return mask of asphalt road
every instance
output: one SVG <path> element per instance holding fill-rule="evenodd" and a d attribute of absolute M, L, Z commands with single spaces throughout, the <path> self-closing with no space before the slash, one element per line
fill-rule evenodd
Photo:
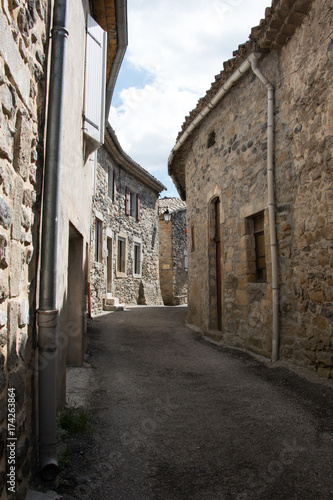
<path fill-rule="evenodd" d="M 65 498 L 124 500 L 237 500 L 266 499 L 333 500 L 333 385 L 308 380 L 282 367 L 264 363 L 242 351 L 215 346 L 205 341 L 185 325 L 186 307 L 143 307 L 100 316 L 91 321 L 89 328 L 88 362 L 92 367 L 86 392 L 87 406 L 94 419 L 94 436 L 76 443 L 72 471 L 67 476 L 69 489 L 63 490 Z"/>

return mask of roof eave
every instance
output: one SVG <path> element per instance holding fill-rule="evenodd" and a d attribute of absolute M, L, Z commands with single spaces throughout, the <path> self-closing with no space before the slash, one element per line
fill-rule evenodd
<path fill-rule="evenodd" d="M 133 160 L 123 150 L 111 125 L 107 122 L 105 136 L 105 146 L 108 151 L 117 164 L 131 175 L 137 179 L 158 194 L 167 188 L 159 181 L 147 171 Z"/>

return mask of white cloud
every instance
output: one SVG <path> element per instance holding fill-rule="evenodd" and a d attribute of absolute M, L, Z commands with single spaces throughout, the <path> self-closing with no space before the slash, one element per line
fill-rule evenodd
<path fill-rule="evenodd" d="M 238 45 L 245 42 L 253 26 L 258 25 L 270 0 L 213 0 L 206 2 L 199 0 L 131 0 L 128 4 L 128 20 L 129 44 L 126 56 L 126 67 L 132 67 L 131 76 L 133 77 L 133 69 L 137 71 L 135 85 L 129 81 L 120 89 L 116 86 L 117 98 L 117 107 L 112 106 L 109 119 L 124 150 L 138 163 L 174 190 L 167 177 L 167 160 L 186 115 L 194 108 L 199 98 L 203 96 L 218 72 L 223 68 L 223 61 L 232 57 L 232 51 L 237 49 Z M 127 80 L 125 69 L 121 81 Z"/>

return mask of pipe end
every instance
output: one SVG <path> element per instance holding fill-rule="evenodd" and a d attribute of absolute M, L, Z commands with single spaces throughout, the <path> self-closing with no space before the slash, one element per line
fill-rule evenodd
<path fill-rule="evenodd" d="M 47 481 L 51 481 L 55 479 L 57 477 L 59 470 L 58 464 L 55 460 L 54 463 L 50 463 L 46 465 L 45 465 L 43 469 L 41 469 L 41 475 L 43 479 Z"/>
<path fill-rule="evenodd" d="M 40 448 L 39 457 L 39 464 L 40 474 L 43 480 L 50 481 L 54 480 L 58 476 L 59 468 L 57 458 L 57 443 L 49 445 L 43 445 L 39 443 Z"/>

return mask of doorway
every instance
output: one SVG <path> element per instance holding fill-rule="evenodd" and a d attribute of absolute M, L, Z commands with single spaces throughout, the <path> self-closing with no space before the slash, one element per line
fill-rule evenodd
<path fill-rule="evenodd" d="M 221 331 L 222 329 L 222 277 L 221 260 L 222 254 L 221 247 L 222 243 L 221 239 L 221 205 L 219 197 L 213 199 L 210 205 L 210 227 L 209 250 L 209 280 L 210 302 L 210 329 Z"/>
<path fill-rule="evenodd" d="M 66 331 L 67 341 L 66 361 L 68 366 L 81 366 L 83 361 L 84 347 L 84 339 L 85 299 L 85 287 L 87 276 L 87 272 L 84 265 L 84 241 L 82 236 L 71 223 L 69 229 L 68 264 L 67 301 L 67 320 L 64 326 Z"/>

